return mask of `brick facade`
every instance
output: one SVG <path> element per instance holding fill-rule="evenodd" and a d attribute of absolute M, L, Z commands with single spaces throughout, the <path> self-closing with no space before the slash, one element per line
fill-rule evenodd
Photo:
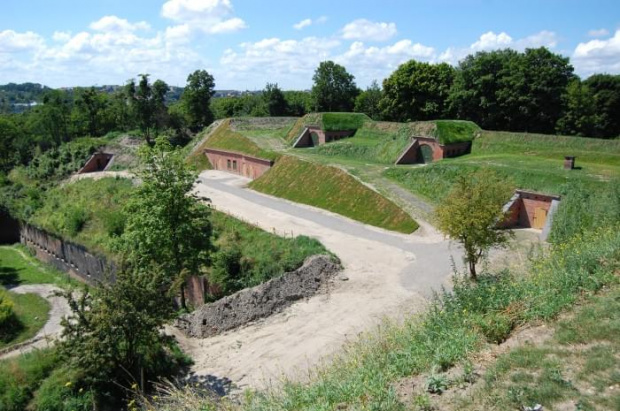
<path fill-rule="evenodd" d="M 471 151 L 471 142 L 455 143 L 454 144 L 442 145 L 433 138 L 423 137 L 414 137 L 410 145 L 406 148 L 398 159 L 395 164 L 412 164 L 425 162 L 421 155 L 422 151 L 426 146 L 432 151 L 432 161 L 437 161 L 446 158 L 455 157 L 472 152 Z"/>
<path fill-rule="evenodd" d="M 267 171 L 273 166 L 273 161 L 250 156 L 244 154 L 222 150 L 209 148 L 205 150 L 205 154 L 214 169 L 233 173 L 241 175 L 251 179 L 255 179 L 259 177 Z"/>
<path fill-rule="evenodd" d="M 507 218 L 500 226 L 505 228 L 514 227 L 542 229 L 546 225 L 548 216 L 553 202 L 561 200 L 559 196 L 532 192 L 523 190 L 516 190 L 515 195 L 507 205 L 505 210 L 509 213 Z"/>

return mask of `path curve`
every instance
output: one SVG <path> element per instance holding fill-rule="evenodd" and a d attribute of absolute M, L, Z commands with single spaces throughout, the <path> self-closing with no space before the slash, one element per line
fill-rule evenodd
<path fill-rule="evenodd" d="M 330 212 L 259 193 L 245 188 L 249 180 L 242 177 L 214 170 L 202 172 L 195 191 L 197 195 L 211 199 L 213 207 L 271 232 L 287 236 L 306 235 L 316 238 L 341 259 L 344 267 L 342 274 L 346 281 L 336 280 L 326 293 L 296 303 L 283 312 L 243 328 L 205 339 L 187 338 L 178 331 L 174 333 L 183 349 L 195 362 L 192 369 L 198 379 L 222 381 L 232 380 L 239 387 L 264 388 L 280 382 L 283 375 L 296 379 L 304 379 L 309 369 L 340 350 L 345 342 L 356 340 L 359 333 L 374 328 L 384 317 L 397 318 L 423 310 L 430 295 L 448 282 L 452 271 L 450 255 L 456 261 L 460 261 L 460 252 L 435 231 L 427 230 L 424 235 L 404 235 L 365 225 Z"/>
<path fill-rule="evenodd" d="M 36 284 L 34 285 L 22 285 L 14 287 L 8 287 L 9 291 L 19 294 L 26 294 L 31 293 L 36 294 L 46 299 L 50 304 L 49 319 L 43 327 L 33 338 L 17 345 L 18 347 L 0 355 L 0 359 L 10 358 L 35 349 L 39 349 L 47 347 L 51 344 L 53 340 L 58 338 L 62 331 L 61 322 L 62 318 L 71 314 L 71 310 L 66 300 L 61 297 L 54 294 L 63 290 L 53 285 L 45 284 Z"/>

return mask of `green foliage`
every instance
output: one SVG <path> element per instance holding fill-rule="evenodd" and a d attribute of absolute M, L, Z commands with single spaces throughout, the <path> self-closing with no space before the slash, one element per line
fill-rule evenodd
<path fill-rule="evenodd" d="M 486 255 L 491 248 L 503 246 L 508 240 L 509 230 L 500 230 L 496 228 L 497 222 L 502 220 L 505 215 L 503 207 L 513 194 L 514 188 L 494 173 L 488 170 L 481 170 L 475 173 L 459 176 L 453 188 L 436 209 L 436 216 L 439 230 L 443 232 L 446 236 L 461 243 L 465 251 L 465 260 L 469 266 L 469 271 L 472 278 L 476 280 L 476 266 Z"/>
<path fill-rule="evenodd" d="M 84 245 L 90 250 L 109 255 L 113 252 L 113 240 L 123 233 L 127 216 L 123 209 L 128 197 L 133 190 L 132 180 L 120 178 L 104 178 L 94 181 L 85 179 L 51 189 L 45 194 L 42 207 L 36 211 L 29 221 L 45 230 L 68 240 Z"/>
<path fill-rule="evenodd" d="M 426 390 L 430 393 L 437 394 L 441 394 L 449 388 L 450 382 L 445 375 L 438 374 L 434 371 L 426 378 Z"/>
<path fill-rule="evenodd" d="M 326 131 L 341 131 L 345 130 L 349 131 L 356 130 L 362 127 L 365 121 L 369 120 L 368 116 L 362 113 L 348 113 L 330 112 L 322 114 L 322 128 Z"/>
<path fill-rule="evenodd" d="M 220 292 L 210 297 L 217 297 L 230 294 L 241 289 L 257 285 L 282 274 L 299 268 L 307 257 L 318 254 L 324 254 L 328 252 L 321 243 L 314 239 L 303 236 L 287 238 L 266 232 L 254 226 L 235 219 L 224 214 L 215 211 L 211 214 L 218 251 L 213 255 L 213 266 L 208 276 L 210 283 L 215 284 L 220 288 Z"/>
<path fill-rule="evenodd" d="M 147 143 L 151 145 L 153 134 L 156 137 L 159 131 L 165 123 L 168 114 L 165 104 L 165 95 L 169 89 L 168 85 L 161 80 L 157 80 L 151 85 L 147 74 L 141 74 L 137 87 L 134 79 L 129 80 L 125 87 L 125 92 L 129 100 L 132 113 L 135 117 L 140 128 Z"/>
<path fill-rule="evenodd" d="M 617 114 L 620 110 L 620 75 L 598 74 L 594 74 L 583 82 L 591 94 L 594 105 L 594 129 L 592 137 L 609 138 L 615 138 L 620 136 L 620 120 Z"/>
<path fill-rule="evenodd" d="M 383 94 L 380 102 L 380 106 L 384 118 L 399 122 L 430 120 L 447 117 L 447 100 L 456 70 L 447 63 L 434 64 L 410 60 L 397 68 L 383 83 Z"/>
<path fill-rule="evenodd" d="M 370 86 L 356 97 L 354 111 L 360 113 L 364 113 L 373 120 L 381 120 L 383 117 L 380 107 L 380 101 L 382 97 L 382 92 L 380 87 L 376 80 L 373 80 Z"/>
<path fill-rule="evenodd" d="M 17 357 L 0 361 L 0 409 L 8 411 L 21 411 L 25 410 L 32 397 L 44 379 L 52 373 L 58 366 L 60 362 L 55 350 L 51 349 L 44 350 L 35 350 Z"/>
<path fill-rule="evenodd" d="M 267 109 L 268 115 L 273 117 L 278 116 L 282 116 L 286 115 L 288 111 L 287 102 L 284 94 L 277 84 L 267 83 L 262 93 L 262 97 L 265 103 Z"/>
<path fill-rule="evenodd" d="M 215 82 L 213 76 L 204 70 L 196 70 L 187 77 L 187 84 L 183 92 L 181 99 L 185 112 L 189 119 L 189 125 L 192 130 L 197 131 L 209 125 L 213 120 L 213 114 L 210 107 L 211 99 L 214 93 Z"/>
<path fill-rule="evenodd" d="M 407 233 L 414 231 L 419 226 L 413 219 L 392 202 L 362 184 L 344 171 L 336 168 L 300 160 L 294 157 L 285 156 L 280 159 L 270 171 L 251 183 L 250 187 L 259 191 L 298 202 L 322 208 L 368 224 L 391 230 Z M 301 180 L 305 184 L 298 184 Z"/>
<path fill-rule="evenodd" d="M 573 69 L 567 58 L 552 53 L 545 48 L 526 49 L 523 53 L 509 49 L 478 53 L 468 56 L 459 63 L 451 92 L 449 98 L 450 110 L 457 118 L 471 120 L 486 129 L 497 130 L 526 131 L 544 133 L 551 133 L 555 131 L 556 124 L 562 115 L 562 97 L 570 81 L 574 78 Z"/>
<path fill-rule="evenodd" d="M 26 168 L 26 173 L 29 178 L 37 180 L 59 179 L 64 177 L 79 170 L 96 150 L 104 144 L 97 139 L 85 138 L 81 138 L 55 148 L 53 148 L 41 154 L 35 156 Z"/>
<path fill-rule="evenodd" d="M 4 289 L 0 288 L 0 344 L 8 340 L 14 334 L 14 330 L 17 324 L 18 326 L 17 317 L 14 311 L 14 303 L 7 292 Z"/>
<path fill-rule="evenodd" d="M 181 304 L 185 308 L 184 284 L 186 276 L 202 274 L 209 263 L 211 248 L 211 225 L 209 219 L 209 209 L 200 203 L 198 199 L 190 195 L 197 175 L 186 164 L 181 152 L 177 149 L 172 149 L 165 141 L 160 139 L 154 148 L 144 147 L 141 156 L 143 166 L 139 174 L 142 182 L 134 192 L 126 207 L 127 223 L 119 247 L 124 257 L 133 269 L 154 269 L 162 272 L 167 279 L 166 290 L 174 293 L 181 288 Z"/>
<path fill-rule="evenodd" d="M 321 112 L 348 112 L 352 111 L 355 103 L 355 99 L 359 92 L 354 80 L 354 76 L 348 73 L 344 67 L 331 61 L 324 61 L 319 64 L 313 76 L 312 98 L 314 111 Z"/>
<path fill-rule="evenodd" d="M 43 381 L 38 389 L 35 393 L 29 405 L 29 409 L 45 411 L 91 411 L 96 402 L 95 399 L 96 394 L 82 383 L 83 374 L 77 369 L 64 366 L 57 368 Z"/>
<path fill-rule="evenodd" d="M 38 295 L 28 293 L 26 294 L 11 294 L 11 298 L 13 302 L 13 315 L 9 316 L 8 320 L 4 325 L 4 329 L 0 331 L 0 348 L 4 348 L 8 346 L 23 342 L 35 336 L 47 322 L 50 305 L 48 301 Z"/>

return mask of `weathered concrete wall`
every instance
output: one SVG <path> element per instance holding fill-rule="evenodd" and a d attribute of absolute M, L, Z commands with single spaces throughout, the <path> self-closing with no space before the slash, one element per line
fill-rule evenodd
<path fill-rule="evenodd" d="M 91 156 L 91 157 L 82 168 L 78 172 L 78 174 L 87 173 L 91 172 L 104 171 L 110 164 L 113 158 L 112 154 L 97 152 Z"/>
<path fill-rule="evenodd" d="M 273 161 L 245 155 L 238 153 L 214 149 L 206 149 L 205 154 L 209 160 L 214 169 L 220 170 L 242 175 L 251 179 L 255 179 L 259 177 L 267 171 L 273 166 Z"/>
<path fill-rule="evenodd" d="M 245 325 L 252 321 L 270 316 L 281 311 L 298 300 L 312 296 L 341 268 L 327 256 L 320 255 L 308 258 L 302 267 L 258 286 L 243 290 L 210 304 L 206 304 L 193 313 L 184 315 L 177 320 L 176 326 L 188 335 L 194 337 L 208 337 Z"/>
<path fill-rule="evenodd" d="M 18 221 L 12 218 L 9 214 L 4 212 L 0 209 L 0 244 L 11 244 L 19 242 L 19 231 L 20 229 Z"/>
<path fill-rule="evenodd" d="M 508 212 L 508 217 L 501 223 L 497 225 L 502 228 L 510 228 L 514 227 L 529 228 L 533 227 L 536 210 L 540 208 L 545 211 L 545 221 L 541 222 L 541 228 L 547 226 L 552 213 L 557 207 L 560 200 L 560 196 L 531 192 L 517 189 L 515 194 L 505 206 L 503 211 Z M 552 203 L 555 206 L 552 208 Z"/>
<path fill-rule="evenodd" d="M 62 240 L 36 227 L 26 224 L 22 224 L 20 231 L 20 241 L 35 252 L 36 257 L 40 260 L 51 265 L 59 270 L 67 273 L 76 278 L 91 284 L 104 281 L 114 281 L 116 268 L 112 262 L 108 261 L 103 257 L 91 254 L 85 247 Z"/>

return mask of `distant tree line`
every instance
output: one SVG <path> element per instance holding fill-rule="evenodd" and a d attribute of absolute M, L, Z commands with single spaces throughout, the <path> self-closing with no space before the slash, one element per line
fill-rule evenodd
<path fill-rule="evenodd" d="M 192 135 L 211 123 L 214 119 L 237 116 L 300 116 L 313 111 L 352 111 L 365 113 L 374 119 L 401 122 L 448 118 L 474 121 L 485 129 L 574 135 L 603 138 L 620 137 L 620 75 L 598 74 L 583 80 L 576 76 L 568 58 L 555 54 L 543 47 L 519 52 L 509 49 L 478 53 L 468 56 L 455 67 L 445 63 L 435 64 L 410 60 L 399 67 L 380 85 L 375 81 L 363 92 L 357 87 L 354 77 L 342 66 L 331 61 L 322 62 L 314 72 L 312 91 L 284 91 L 275 83 L 267 83 L 261 93 L 243 93 L 239 96 L 214 98 L 215 79 L 202 69 L 189 74 L 185 88 L 170 88 L 162 79 L 151 82 L 148 73 L 129 80 L 124 87 L 108 88 L 76 88 L 68 90 L 55 90 L 31 83 L 0 86 L 0 106 L 36 100 L 41 103 L 21 113 L 0 114 L 0 171 L 28 162 L 36 151 L 44 151 L 81 136 L 101 137 L 111 131 L 138 130 L 150 145 L 158 135 L 165 134 L 174 145 L 185 144 Z"/>

